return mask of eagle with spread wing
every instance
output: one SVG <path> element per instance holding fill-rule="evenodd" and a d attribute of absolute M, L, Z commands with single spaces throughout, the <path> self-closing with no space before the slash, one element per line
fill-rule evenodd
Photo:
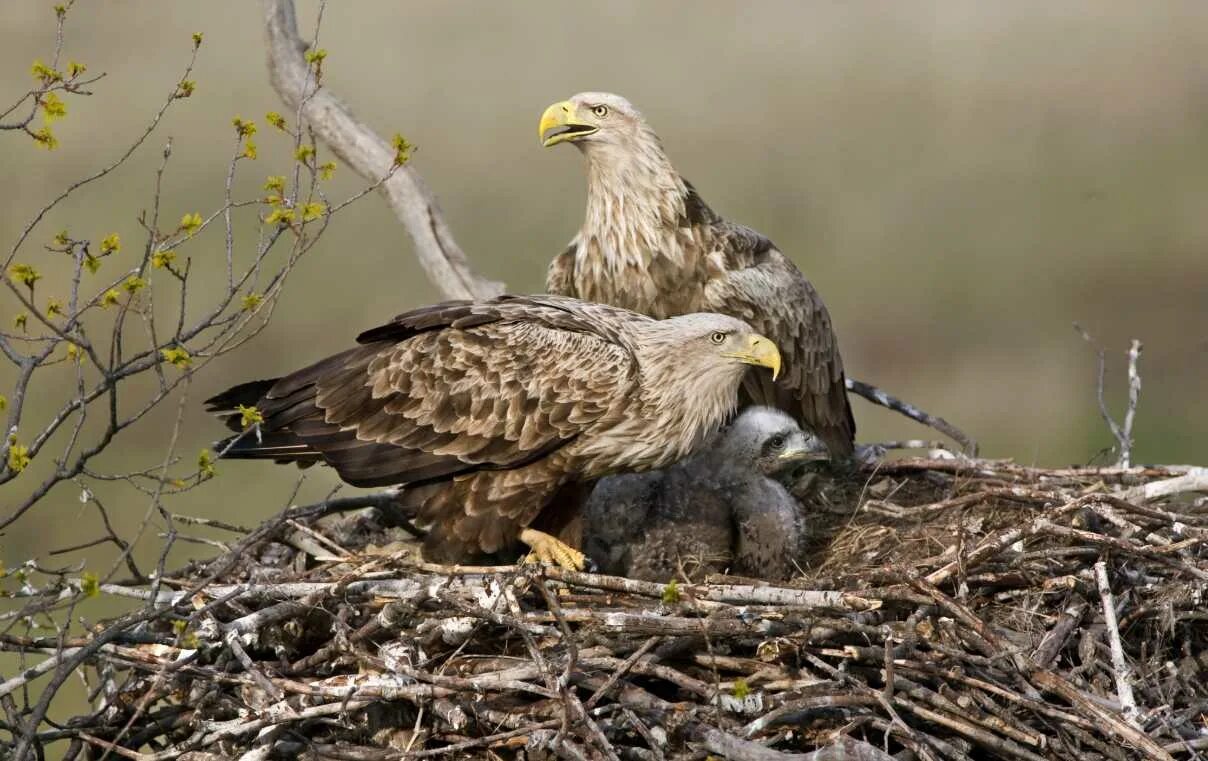
<path fill-rule="evenodd" d="M 855 425 L 845 389 L 844 370 L 830 316 L 818 293 L 797 267 L 762 234 L 719 217 L 674 169 L 653 129 L 627 100 L 614 94 L 586 92 L 550 106 L 539 121 L 540 142 L 546 147 L 568 142 L 579 148 L 586 158 L 588 191 L 585 222 L 567 249 L 550 263 L 547 279 L 548 292 L 619 306 L 659 318 L 695 312 L 717 312 L 738 317 L 772 339 L 783 353 L 784 368 L 778 383 L 752 373 L 743 384 L 748 402 L 782 408 L 823 441 L 833 457 L 852 454 Z"/>
<path fill-rule="evenodd" d="M 717 314 L 690 314 L 660 321 L 623 309 L 555 296 L 507 296 L 483 302 L 453 301 L 413 310 L 358 336 L 359 345 L 280 378 L 245 383 L 207 400 L 208 410 L 223 415 L 232 429 L 241 430 L 240 406 L 257 408 L 263 422 L 217 446 L 223 457 L 331 465 L 345 482 L 358 486 L 400 485 L 398 504 L 430 529 L 424 545 L 424 557 L 436 562 L 465 562 L 510 549 L 518 540 L 530 546 L 538 560 L 582 569 L 584 556 L 557 537 L 571 538 L 580 502 L 558 495 L 610 473 L 661 468 L 689 454 L 732 414 L 748 364 L 780 370 L 778 348 L 739 319 Z"/>

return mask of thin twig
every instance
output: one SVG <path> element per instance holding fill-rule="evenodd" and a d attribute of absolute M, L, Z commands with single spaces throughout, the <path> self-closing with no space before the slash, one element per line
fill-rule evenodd
<path fill-rule="evenodd" d="M 1108 640 L 1118 697 L 1125 719 L 1137 727 L 1140 713 L 1134 696 L 1132 684 L 1132 671 L 1126 659 L 1120 636 L 1114 597 L 1111 590 L 1106 561 L 1099 561 L 1093 566 L 1100 597 L 1105 628 Z"/>

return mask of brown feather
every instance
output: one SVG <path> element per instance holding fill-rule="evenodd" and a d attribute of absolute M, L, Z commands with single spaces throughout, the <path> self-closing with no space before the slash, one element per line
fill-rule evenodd
<path fill-rule="evenodd" d="M 235 440 L 225 457 L 313 463 L 321 460 L 335 469 L 343 480 L 357 486 L 400 485 L 398 508 L 433 526 L 424 547 L 431 558 L 462 562 L 507 550 L 521 530 L 551 510 L 542 520 L 560 532 L 574 521 L 580 501 L 557 494 L 575 494 L 576 485 L 619 470 L 659 467 L 687 454 L 731 413 L 745 369 L 709 341 L 719 328 L 738 339 L 751 333 L 748 325 L 721 315 L 694 315 L 661 322 L 625 310 L 558 297 L 506 297 L 479 303 L 447 302 L 401 314 L 388 324 L 361 334 L 359 345 L 276 380 L 240 385 L 209 400 L 210 409 L 231 419 L 238 404 L 257 406 L 264 419 L 258 429 Z"/>
<path fill-rule="evenodd" d="M 855 424 L 846 393 L 843 365 L 831 319 L 821 298 L 799 269 L 762 234 L 719 217 L 674 169 L 657 136 L 634 107 L 621 97 L 605 93 L 582 93 L 571 98 L 581 119 L 595 106 L 606 105 L 609 116 L 598 123 L 598 130 L 572 142 L 586 155 L 588 171 L 587 210 L 583 227 L 568 248 L 551 262 L 547 275 L 548 292 L 611 304 L 660 318 L 694 312 L 718 312 L 740 318 L 774 341 L 781 350 L 784 368 L 774 389 L 764 378 L 746 385 L 746 402 L 773 405 L 786 411 L 825 442 L 833 456 L 847 456 L 853 451 Z"/>

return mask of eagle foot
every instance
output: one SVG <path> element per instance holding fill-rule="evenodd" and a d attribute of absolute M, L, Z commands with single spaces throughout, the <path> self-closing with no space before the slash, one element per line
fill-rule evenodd
<path fill-rule="evenodd" d="M 519 539 L 533 550 L 523 559 L 522 563 L 541 563 L 560 566 L 565 569 L 579 571 L 584 570 L 587 560 L 584 554 L 546 533 L 532 529 L 526 528 L 520 534 Z"/>

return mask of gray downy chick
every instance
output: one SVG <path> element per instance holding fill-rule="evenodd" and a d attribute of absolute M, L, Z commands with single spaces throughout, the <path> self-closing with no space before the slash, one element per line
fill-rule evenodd
<path fill-rule="evenodd" d="M 674 579 L 696 579 L 728 570 L 737 575 L 779 580 L 791 577 L 805 534 L 801 507 L 779 481 L 807 462 L 826 459 L 825 444 L 804 432 L 793 419 L 781 411 L 765 407 L 751 407 L 692 456 L 666 469 L 646 473 L 611 476 L 600 480 L 591 495 L 585 512 L 584 551 L 607 573 L 664 582 Z"/>

